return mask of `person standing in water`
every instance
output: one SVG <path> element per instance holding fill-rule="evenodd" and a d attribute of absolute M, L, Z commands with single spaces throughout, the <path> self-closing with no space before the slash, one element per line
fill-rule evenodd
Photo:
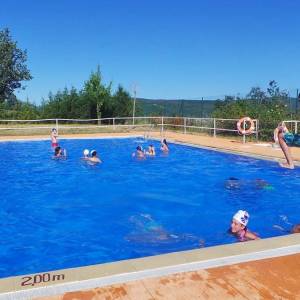
<path fill-rule="evenodd" d="M 92 156 L 88 158 L 88 161 L 92 162 L 93 164 L 102 163 L 101 159 L 97 156 L 97 152 L 96 150 L 92 150 L 90 153 L 91 155 Z"/>
<path fill-rule="evenodd" d="M 162 151 L 166 153 L 169 152 L 169 147 L 167 142 L 166 139 L 163 139 L 161 142 L 161 149 L 160 147 L 161 151 Z"/>
<path fill-rule="evenodd" d="M 286 127 L 281 124 L 283 123 L 279 123 L 278 130 L 278 142 L 283 152 L 287 162 L 285 163 L 280 163 L 280 166 L 285 168 L 294 169 L 294 163 L 291 154 L 290 150 L 284 139 L 284 135 L 286 132 Z"/>
<path fill-rule="evenodd" d="M 146 151 L 146 154 L 150 156 L 155 156 L 156 155 L 154 146 L 152 145 L 151 144 L 148 148 L 148 151 Z"/>

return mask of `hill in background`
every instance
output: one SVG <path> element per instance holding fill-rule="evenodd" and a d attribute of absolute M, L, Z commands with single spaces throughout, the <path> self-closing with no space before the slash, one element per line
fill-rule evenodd
<path fill-rule="evenodd" d="M 187 117 L 195 117 L 200 118 L 211 117 L 213 110 L 214 112 L 215 105 L 218 100 L 187 100 L 181 99 L 175 100 L 157 99 L 153 99 L 137 98 L 137 104 L 138 108 L 137 115 L 142 116 L 167 116 L 174 117 L 172 116 Z M 290 112 L 297 112 L 300 108 L 300 104 L 298 98 L 289 98 L 284 100 Z M 255 105 L 255 103 L 252 104 Z"/>
<path fill-rule="evenodd" d="M 178 100 L 153 99 L 138 98 L 137 101 L 138 109 L 139 107 L 138 115 L 145 116 L 174 116 L 197 117 L 210 117 L 214 109 L 215 104 L 216 100 L 186 100 L 182 99 Z"/>

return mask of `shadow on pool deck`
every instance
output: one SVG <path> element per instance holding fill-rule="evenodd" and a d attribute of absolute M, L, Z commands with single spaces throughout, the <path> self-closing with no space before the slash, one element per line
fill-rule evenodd
<path fill-rule="evenodd" d="M 286 256 L 244 263 L 236 264 L 229 266 L 176 274 L 162 277 L 135 281 L 129 283 L 113 285 L 84 291 L 70 292 L 63 295 L 49 297 L 35 298 L 35 300 L 111 300 L 119 299 L 130 300 L 178 299 L 178 300 L 191 299 L 300 299 L 300 254 Z"/>

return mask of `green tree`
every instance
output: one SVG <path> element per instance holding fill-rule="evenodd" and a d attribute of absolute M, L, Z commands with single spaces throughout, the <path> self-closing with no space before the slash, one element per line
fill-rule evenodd
<path fill-rule="evenodd" d="M 255 100 L 258 103 L 262 103 L 266 98 L 267 97 L 265 92 L 259 87 L 255 86 L 257 87 L 252 87 L 250 91 L 247 95 L 246 97 L 249 99 Z"/>
<path fill-rule="evenodd" d="M 90 118 L 101 118 L 101 114 L 102 106 L 105 101 L 108 101 L 111 96 L 111 83 L 106 87 L 102 82 L 102 78 L 99 65 L 97 71 L 91 73 L 89 80 L 85 82 L 83 92 L 83 99 L 85 103 L 85 106 L 87 110 L 86 112 Z"/>
<path fill-rule="evenodd" d="M 130 94 L 126 91 L 124 89 L 121 85 L 119 85 L 117 90 L 113 96 L 113 116 L 120 117 L 128 117 L 132 115 L 133 105 L 133 101 L 131 98 Z"/>
<path fill-rule="evenodd" d="M 280 90 L 280 89 L 277 82 L 275 80 L 271 80 L 267 89 L 267 92 L 270 98 L 273 100 L 281 101 L 286 99 L 288 96 L 288 92 L 284 90 Z"/>
<path fill-rule="evenodd" d="M 8 99 L 11 94 L 17 89 L 22 87 L 21 82 L 25 80 L 29 80 L 33 78 L 32 77 L 26 65 L 27 55 L 26 51 L 17 48 L 17 42 L 13 41 L 11 37 L 8 29 L 3 29 L 5 30 L 0 31 L 0 103 Z"/>
<path fill-rule="evenodd" d="M 259 119 L 260 128 L 259 135 L 260 133 L 260 138 L 270 140 L 272 137 L 273 131 L 276 127 L 279 121 L 285 120 L 289 118 L 289 114 L 287 102 L 287 95 L 286 91 L 280 89 L 276 81 L 271 80 L 266 93 L 258 87 L 253 87 L 248 94 L 246 99 L 238 100 L 233 100 L 217 101 L 213 114 L 214 117 L 219 118 L 232 119 L 230 118 L 238 119 L 245 116 L 248 116 L 255 119 Z"/>

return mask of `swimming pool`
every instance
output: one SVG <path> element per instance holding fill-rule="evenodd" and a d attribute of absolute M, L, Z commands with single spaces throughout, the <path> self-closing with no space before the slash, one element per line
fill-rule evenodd
<path fill-rule="evenodd" d="M 235 242 L 235 238 L 227 234 L 232 215 L 239 209 L 249 210 L 250 216 L 249 228 L 264 238 L 288 233 L 278 227 L 289 230 L 292 224 L 299 222 L 299 196 L 300 172 L 298 168 L 294 170 L 281 169 L 275 162 L 267 161 L 175 144 L 171 144 L 171 151 L 169 155 L 163 155 L 159 153 L 157 157 L 139 161 L 132 159 L 131 154 L 139 143 L 144 146 L 153 143 L 158 150 L 159 142 L 132 138 L 128 139 L 101 139 L 61 140 L 62 146 L 68 150 L 68 159 L 64 161 L 50 160 L 52 154 L 48 141 L 20 142 L 5 142 L 0 144 L 1 166 L 1 198 L 2 204 L 0 210 L 1 233 L 0 256 L 0 276 L 3 277 L 61 269 L 114 261 Z M 98 166 L 90 166 L 80 160 L 84 148 L 98 150 L 104 163 Z M 238 188 L 226 188 L 226 180 L 230 177 L 237 177 L 240 183 Z M 269 184 L 267 188 L 261 186 L 256 179 L 261 179 Z"/>

